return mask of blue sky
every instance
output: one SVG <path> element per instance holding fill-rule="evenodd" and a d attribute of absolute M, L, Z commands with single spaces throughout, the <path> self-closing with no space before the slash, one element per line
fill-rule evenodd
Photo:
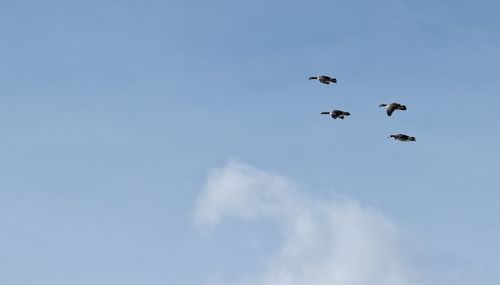
<path fill-rule="evenodd" d="M 287 178 L 312 200 L 334 200 L 340 195 L 385 215 L 419 248 L 421 268 L 442 284 L 499 284 L 500 224 L 498 213 L 500 182 L 500 136 L 497 113 L 500 71 L 499 5 L 494 1 L 266 1 L 1 1 L 0 6 L 0 125 L 3 134 L 0 144 L 0 282 L 4 284 L 231 284 L 261 276 L 287 239 L 266 219 L 247 220 L 231 219 L 207 232 L 195 226 L 196 203 L 209 188 L 205 187 L 211 169 L 229 167 L 227 162 L 235 160 Z M 407 105 L 408 110 L 388 118 L 377 105 L 394 101 Z M 341 122 L 318 114 L 335 108 L 349 111 L 352 115 Z M 417 143 L 406 144 L 386 139 L 389 134 L 400 132 L 417 136 Z M 321 73 L 337 77 L 339 84 L 326 86 L 306 79 Z"/>

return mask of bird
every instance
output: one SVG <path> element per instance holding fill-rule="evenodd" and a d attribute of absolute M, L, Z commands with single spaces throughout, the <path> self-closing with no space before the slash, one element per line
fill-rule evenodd
<path fill-rule="evenodd" d="M 322 83 L 327 84 L 333 83 L 337 83 L 337 79 L 336 78 L 332 78 L 328 76 L 322 75 L 320 76 L 313 76 L 309 77 L 309 80 L 317 80 Z"/>
<path fill-rule="evenodd" d="M 412 141 L 416 141 L 416 138 L 414 137 L 403 134 L 395 134 L 391 135 L 387 138 L 395 138 L 393 139 L 401 141 L 405 142 Z"/>
<path fill-rule="evenodd" d="M 379 107 L 385 107 L 388 116 L 391 116 L 394 111 L 397 110 L 405 110 L 407 109 L 406 106 L 398 103 L 393 102 L 395 103 L 385 104 L 380 104 Z"/>
<path fill-rule="evenodd" d="M 321 112 L 322 115 L 332 115 L 330 116 L 334 119 L 341 118 L 339 119 L 344 119 L 344 117 L 349 116 L 350 116 L 350 114 L 349 112 L 345 112 L 340 110 L 331 110 L 333 111 L 329 111 Z"/>

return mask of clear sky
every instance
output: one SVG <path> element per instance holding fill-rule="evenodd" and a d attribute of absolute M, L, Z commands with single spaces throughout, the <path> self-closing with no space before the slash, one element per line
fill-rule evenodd
<path fill-rule="evenodd" d="M 174 0 L 160 1 L 54 0 L 38 1 L 0 1 L 0 283 L 5 285 L 112 284 L 199 284 L 360 285 L 369 279 L 374 284 L 458 284 L 495 285 L 500 283 L 500 131 L 498 113 L 500 82 L 500 4 L 496 1 L 286 1 Z M 378 105 L 398 101 L 409 108 L 388 118 Z M 335 108 L 351 112 L 346 120 L 334 120 L 318 113 Z M 403 143 L 387 139 L 388 134 L 400 132 L 416 136 L 416 143 Z M 322 73 L 338 78 L 337 85 L 324 85 L 306 78 Z M 352 253 L 357 257 L 344 263 L 340 257 Z"/>

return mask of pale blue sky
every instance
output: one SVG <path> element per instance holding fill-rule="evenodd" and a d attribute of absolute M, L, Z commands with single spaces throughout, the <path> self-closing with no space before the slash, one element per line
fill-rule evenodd
<path fill-rule="evenodd" d="M 428 253 L 437 275 L 458 272 L 453 284 L 498 284 L 500 280 L 500 217 L 497 210 L 500 203 L 500 135 L 498 113 L 500 82 L 500 5 L 495 1 L 201 1 L 179 0 L 157 1 L 0 1 L 0 158 L 0 284 L 201 284 L 215 278 L 235 280 L 261 270 L 268 254 L 256 253 L 250 245 L 255 238 L 271 253 L 280 242 L 271 224 L 229 224 L 208 235 L 195 230 L 192 220 L 194 204 L 202 189 L 208 170 L 236 159 L 273 171 L 306 185 L 314 196 L 328 198 L 334 193 L 345 195 L 383 212 L 409 234 Z M 409 106 L 389 119 L 377 105 L 395 100 Z M 348 111 L 353 115 L 345 120 L 335 121 L 318 114 L 334 107 Z M 328 74 L 338 78 L 338 84 L 330 87 L 306 79 L 315 74 Z M 403 144 L 385 138 L 396 131 L 417 136 L 417 143 Z"/>

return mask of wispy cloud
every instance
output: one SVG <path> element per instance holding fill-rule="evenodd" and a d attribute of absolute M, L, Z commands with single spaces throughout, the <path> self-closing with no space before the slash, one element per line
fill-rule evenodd
<path fill-rule="evenodd" d="M 251 280 L 243 280 L 241 284 L 252 285 L 392 285 L 410 285 L 423 284 L 421 275 L 412 262 L 412 251 L 397 226 L 378 211 L 362 206 L 358 202 L 347 199 L 322 200 L 309 195 L 292 181 L 279 175 L 261 170 L 246 164 L 232 162 L 222 168 L 211 170 L 208 176 L 204 190 L 197 202 L 195 216 L 196 225 L 203 228 L 215 228 L 224 218 L 241 219 L 271 219 L 279 225 L 283 236 L 283 243 L 281 248 L 269 262 L 266 271 Z"/>

